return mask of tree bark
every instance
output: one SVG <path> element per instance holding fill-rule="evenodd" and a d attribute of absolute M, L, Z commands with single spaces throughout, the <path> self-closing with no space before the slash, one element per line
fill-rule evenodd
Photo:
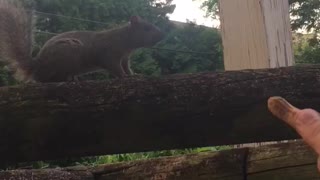
<path fill-rule="evenodd" d="M 176 75 L 153 78 L 137 76 L 104 82 L 78 82 L 22 85 L 13 87 L 4 87 L 0 89 L 0 158 L 2 163 L 41 160 L 48 160 L 69 157 L 87 156 L 182 148 L 235 144 L 293 139 L 297 137 L 296 133 L 286 125 L 271 115 L 267 108 L 267 99 L 271 96 L 282 96 L 298 107 L 320 109 L 319 97 L 320 89 L 320 66 L 306 66 L 304 67 L 291 67 L 276 69 L 271 69 Z"/>
<path fill-rule="evenodd" d="M 219 152 L 206 152 L 195 154 L 190 154 L 181 156 L 167 157 L 130 162 L 102 165 L 95 167 L 73 167 L 52 169 L 32 170 L 22 170 L 6 171 L 0 172 L 0 179 L 21 180 L 19 179 L 30 180 L 110 180 L 119 179 L 123 180 L 142 179 L 167 180 L 173 179 L 178 180 L 192 179 L 197 180 L 236 180 L 243 179 L 254 180 L 287 179 L 297 180 L 304 179 L 320 179 L 316 164 L 317 158 L 315 153 L 301 141 L 293 142 L 265 146 L 256 148 L 246 148 L 227 150 Z"/>

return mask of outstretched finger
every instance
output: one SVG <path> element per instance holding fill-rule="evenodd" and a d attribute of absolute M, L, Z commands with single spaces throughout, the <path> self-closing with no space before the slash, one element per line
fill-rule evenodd
<path fill-rule="evenodd" d="M 284 121 L 294 128 L 300 135 L 308 145 L 310 145 L 320 156 L 320 118 L 319 113 L 314 110 L 310 109 L 307 109 L 301 110 L 295 107 L 289 103 L 284 99 L 280 97 L 273 97 L 268 100 L 268 107 L 269 109 L 275 116 Z"/>
<path fill-rule="evenodd" d="M 278 118 L 284 121 L 294 128 L 295 128 L 295 124 L 294 120 L 296 115 L 299 111 L 300 110 L 289 103 L 284 99 L 281 97 L 270 97 L 268 101 L 268 107 L 272 114 L 276 116 Z"/>

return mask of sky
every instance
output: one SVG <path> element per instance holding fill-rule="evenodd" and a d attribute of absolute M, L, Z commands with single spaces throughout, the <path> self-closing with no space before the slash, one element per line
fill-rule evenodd
<path fill-rule="evenodd" d="M 204 17 L 205 13 L 205 11 L 200 8 L 201 4 L 202 4 L 203 0 L 195 0 L 197 1 L 189 0 L 173 0 L 173 3 L 171 4 L 176 4 L 176 8 L 173 14 L 169 15 L 170 20 L 180 21 L 181 22 L 186 22 L 187 19 L 191 21 L 195 21 L 197 23 L 195 24 L 203 25 L 211 27 L 216 26 L 219 24 L 217 21 L 214 21 L 210 18 L 206 18 Z"/>

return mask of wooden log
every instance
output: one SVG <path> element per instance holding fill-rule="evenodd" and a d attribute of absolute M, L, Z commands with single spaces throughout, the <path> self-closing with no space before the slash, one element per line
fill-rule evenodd
<path fill-rule="evenodd" d="M 71 157 L 87 156 L 169 149 L 236 144 L 283 140 L 297 138 L 297 134 L 293 130 L 273 116 L 267 109 L 267 99 L 271 96 L 282 96 L 298 107 L 302 108 L 306 107 L 320 110 L 319 89 L 320 66 L 308 66 L 304 67 L 290 67 L 275 69 L 252 70 L 178 75 L 169 76 L 158 78 L 134 77 L 104 82 L 91 82 L 39 84 L 24 85 L 12 87 L 4 87 L 0 89 L 0 162 L 4 163 L 39 160 L 47 160 Z"/>
<path fill-rule="evenodd" d="M 316 167 L 316 161 L 317 157 L 313 151 L 300 141 L 292 142 L 266 146 L 255 148 L 246 148 L 227 150 L 219 152 L 206 152 L 195 154 L 190 154 L 181 156 L 167 157 L 123 163 L 102 165 L 95 167 L 74 167 L 53 169 L 35 170 L 22 170 L 6 171 L 0 172 L 0 179 L 21 180 L 19 179 L 30 180 L 40 179 L 43 180 L 62 180 L 66 179 L 89 180 L 111 180 L 116 179 L 129 180 L 133 179 L 180 180 L 190 179 L 203 180 L 233 180 L 246 179 L 250 180 L 288 179 L 298 180 L 303 179 L 319 179 L 320 177 Z"/>

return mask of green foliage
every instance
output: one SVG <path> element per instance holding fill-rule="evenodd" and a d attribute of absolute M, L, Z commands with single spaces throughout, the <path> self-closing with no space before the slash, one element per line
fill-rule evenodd
<path fill-rule="evenodd" d="M 313 46 L 307 46 L 304 50 L 302 54 L 299 56 L 298 57 L 297 63 L 310 64 L 319 64 L 320 62 L 320 46 L 316 46 L 312 47 Z"/>
<path fill-rule="evenodd" d="M 119 1 L 115 0 L 54 0 L 56 1 L 48 0 L 35 0 L 35 9 L 39 11 L 77 18 L 92 20 L 96 21 L 94 22 L 77 21 L 74 19 L 63 18 L 50 16 L 44 17 L 40 16 L 38 20 L 37 28 L 45 30 L 50 30 L 58 33 L 73 30 L 95 30 L 112 27 L 117 24 L 127 22 L 130 16 L 135 15 L 139 15 L 153 22 L 157 19 L 165 18 L 167 14 L 173 10 L 167 7 L 171 7 L 171 1 L 168 1 L 159 5 L 154 5 L 156 0 L 123 0 Z M 162 11 L 166 9 L 169 11 L 164 12 Z M 102 24 L 96 23 L 97 22 L 102 22 Z"/>
<path fill-rule="evenodd" d="M 214 71 L 217 69 L 221 69 L 222 60 L 222 56 L 221 39 L 219 32 L 215 29 L 207 28 L 190 24 L 182 29 L 177 29 L 168 35 L 167 39 L 166 39 L 156 47 L 178 50 L 182 52 L 168 51 L 157 51 L 153 53 L 160 67 L 162 74 L 187 73 L 191 73 L 209 71 Z M 192 52 L 194 53 L 187 53 Z"/>
<path fill-rule="evenodd" d="M 320 62 L 320 41 L 315 38 L 313 34 L 306 35 L 300 34 L 294 34 L 294 47 L 293 45 L 295 55 L 296 63 L 299 64 L 319 64 Z"/>
<path fill-rule="evenodd" d="M 206 16 L 208 17 L 212 17 L 214 19 L 218 19 L 219 8 L 218 5 L 218 0 L 207 0 L 205 1 L 204 1 L 201 7 L 202 8 L 206 10 Z M 192 1 L 196 1 L 198 0 L 194 0 Z"/>
<path fill-rule="evenodd" d="M 292 18 L 292 26 L 293 30 L 297 30 L 301 28 L 305 28 L 309 31 L 313 29 L 317 32 L 319 32 L 320 28 L 320 1 L 318 0 L 289 0 L 291 6 L 290 11 Z"/>
<path fill-rule="evenodd" d="M 131 55 L 131 66 L 133 70 L 136 74 L 141 74 L 155 76 L 159 76 L 160 74 L 160 70 L 158 65 L 156 61 L 153 57 L 152 54 L 152 50 L 148 49 L 139 49 Z"/>
<path fill-rule="evenodd" d="M 157 0 L 120 0 L 122 1 L 114 0 L 38 0 L 33 0 L 33 3 L 27 2 L 28 5 L 32 4 L 37 18 L 36 23 L 36 31 L 59 33 L 75 30 L 100 30 L 114 27 L 127 22 L 132 15 L 139 15 L 145 19 L 155 24 L 164 26 L 168 21 L 167 14 L 173 12 L 175 6 L 171 5 L 171 0 L 156 4 Z M 35 50 L 34 54 L 36 54 L 40 48 L 47 40 L 54 35 L 48 34 L 43 34 L 37 33 L 35 37 Z M 25 2 L 27 0 L 21 0 Z"/>
<path fill-rule="evenodd" d="M 138 73 L 150 75 L 163 75 L 179 73 L 192 73 L 210 71 L 214 71 L 218 69 L 223 69 L 221 37 L 217 29 L 210 28 L 189 24 L 182 28 L 177 28 L 171 31 L 164 40 L 157 45 L 155 50 L 141 50 L 136 52 L 132 57 L 133 65 L 133 69 Z"/>

